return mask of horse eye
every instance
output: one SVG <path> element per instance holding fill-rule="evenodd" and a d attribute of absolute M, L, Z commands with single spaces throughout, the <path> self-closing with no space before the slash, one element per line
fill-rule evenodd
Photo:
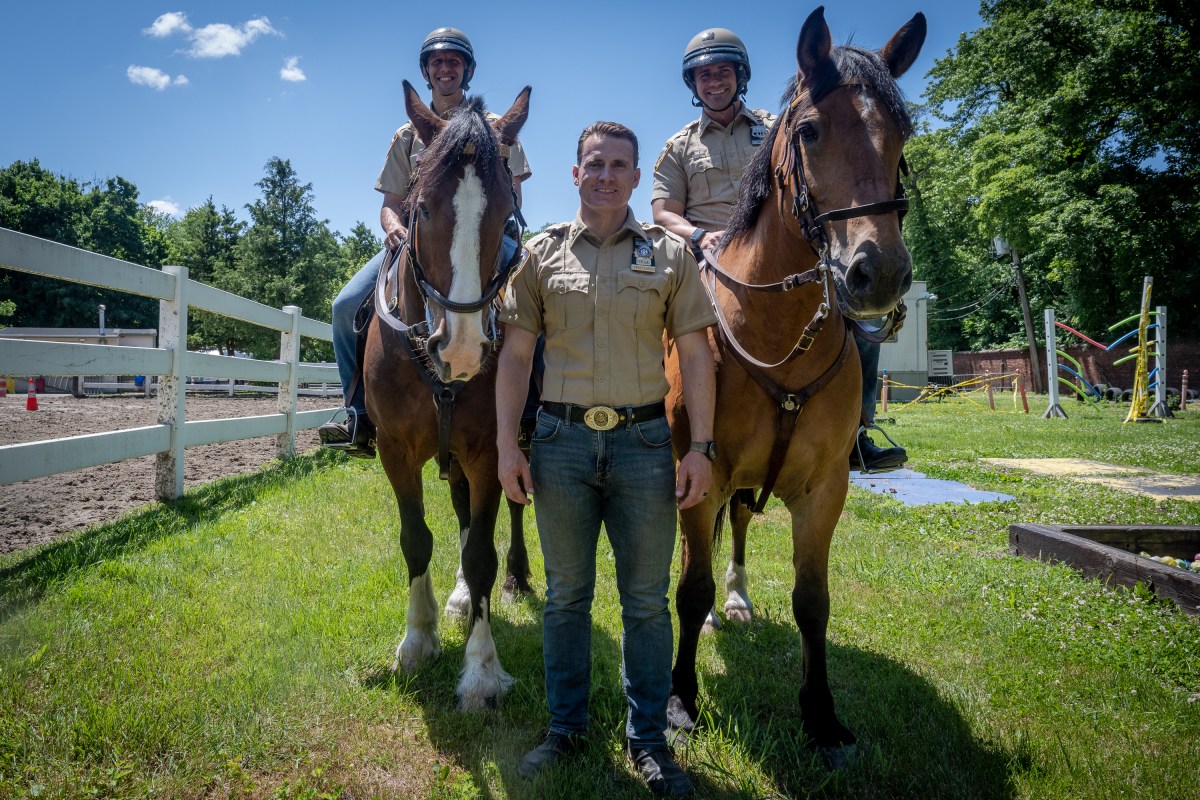
<path fill-rule="evenodd" d="M 421 214 L 423 219 L 427 221 L 430 219 L 430 215 L 428 207 L 422 202 L 418 204 L 418 209 Z"/>
<path fill-rule="evenodd" d="M 818 137 L 818 132 L 816 127 L 811 123 L 803 123 L 798 128 L 799 134 L 802 140 L 810 143 L 816 141 Z"/>

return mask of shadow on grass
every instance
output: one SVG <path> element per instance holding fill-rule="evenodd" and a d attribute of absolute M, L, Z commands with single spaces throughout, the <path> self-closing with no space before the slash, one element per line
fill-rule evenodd
<path fill-rule="evenodd" d="M 957 709 L 940 696 L 936 687 L 901 662 L 855 647 L 828 645 L 829 678 L 839 717 L 858 737 L 859 762 L 840 772 L 828 773 L 805 745 L 799 716 L 798 693 L 803 674 L 801 638 L 793 624 L 759 618 L 747 628 L 727 624 L 716 635 L 716 648 L 725 663 L 724 675 L 703 675 L 702 717 L 705 723 L 692 747 L 703 760 L 703 739 L 710 730 L 734 741 L 786 796 L 938 798 L 997 800 L 1015 795 L 1008 769 L 1021 756 L 1004 751 L 998 744 L 978 740 Z"/>
<path fill-rule="evenodd" d="M 439 658 L 410 675 L 378 669 L 363 678 L 364 685 L 381 691 L 397 691 L 411 697 L 422 710 L 424 725 L 433 749 L 471 776 L 474 797 L 491 798 L 495 784 L 503 785 L 502 796 L 512 798 L 646 798 L 647 788 L 626 766 L 624 752 L 627 705 L 622 685 L 620 641 L 594 626 L 592 636 L 592 673 L 589 702 L 589 732 L 586 750 L 559 766 L 549 768 L 533 782 L 523 779 L 516 770 L 522 756 L 540 742 L 549 722 L 544 685 L 541 614 L 545 603 L 540 593 L 517 601 L 534 610 L 539 621 L 515 625 L 498 615 L 493 617 L 493 633 L 501 661 L 515 682 L 496 710 L 467 713 L 458 711 L 455 691 L 464 657 L 463 643 L 446 644 L 445 625 L 456 624 L 442 617 L 443 649 Z"/>
<path fill-rule="evenodd" d="M 156 541 L 185 531 L 222 513 L 238 510 L 254 502 L 262 495 L 329 467 L 340 459 L 336 455 L 318 451 L 309 455 L 298 456 L 257 472 L 234 475 L 189 490 L 179 500 L 156 503 L 112 523 L 87 528 L 66 538 L 17 556 L 13 563 L 0 568 L 0 623 L 41 598 L 47 587 L 79 571 L 106 560 L 138 551 Z"/>

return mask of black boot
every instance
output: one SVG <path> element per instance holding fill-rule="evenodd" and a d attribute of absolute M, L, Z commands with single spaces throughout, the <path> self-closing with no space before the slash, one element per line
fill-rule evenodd
<path fill-rule="evenodd" d="M 346 407 L 347 416 L 344 422 L 329 421 L 318 428 L 318 434 L 322 446 L 339 450 L 351 456 L 372 459 L 376 457 L 375 442 L 375 429 L 365 412 L 357 412 L 353 407 Z"/>
<path fill-rule="evenodd" d="M 907 461 L 907 453 L 904 448 L 897 446 L 882 448 L 876 446 L 867 434 L 866 428 L 862 428 L 850 453 L 850 469 L 868 473 L 891 471 L 898 469 Z"/>

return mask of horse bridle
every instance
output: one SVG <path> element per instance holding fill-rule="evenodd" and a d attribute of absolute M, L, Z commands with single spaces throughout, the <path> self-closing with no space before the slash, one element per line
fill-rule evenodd
<path fill-rule="evenodd" d="M 492 276 L 485 290 L 477 300 L 465 302 L 451 300 L 429 282 L 419 257 L 417 229 L 419 217 L 416 202 L 410 202 L 405 226 L 409 234 L 403 245 L 408 262 L 413 272 L 414 280 L 426 306 L 426 317 L 429 318 L 428 305 L 433 302 L 447 311 L 458 313 L 471 313 L 479 311 L 492 304 L 501 289 L 507 282 L 512 271 L 522 260 L 521 243 L 526 225 L 513 188 L 513 217 L 517 223 L 517 248 L 507 262 L 502 262 L 503 248 Z M 496 321 L 496 310 L 493 304 L 489 318 L 486 333 L 489 342 L 494 346 L 498 335 L 498 327 Z M 474 143 L 467 143 L 460 154 L 460 158 L 476 155 Z M 511 187 L 512 176 L 507 157 L 504 153 L 503 162 Z M 415 189 L 420 177 L 415 175 L 413 183 Z M 502 154 L 508 149 L 502 147 Z"/>
<path fill-rule="evenodd" d="M 485 334 L 493 352 L 497 349 L 499 337 L 498 310 L 494 301 L 513 270 L 522 260 L 521 242 L 526 226 L 513 188 L 513 216 L 517 225 L 517 247 L 512 257 L 504 263 L 502 246 L 492 278 L 478 300 L 467 302 L 452 301 L 429 282 L 418 257 L 416 228 L 418 224 L 417 202 L 410 202 L 406 221 L 407 237 L 401 248 L 388 251 L 376 281 L 375 301 L 376 315 L 400 334 L 399 339 L 419 375 L 434 394 L 439 417 L 438 450 L 439 476 L 448 481 L 453 457 L 450 451 L 450 437 L 454 403 L 457 395 L 467 384 L 464 380 L 445 381 L 429 366 L 427 358 L 427 341 L 432 332 L 429 306 L 431 302 L 455 313 L 473 313 L 491 305 Z M 423 299 L 426 320 L 410 325 L 391 312 L 396 308 L 385 301 L 385 286 L 387 274 L 391 271 L 395 284 L 395 295 L 398 299 L 401 267 L 400 258 L 402 253 L 412 270 L 414 282 Z M 506 147 L 502 146 L 503 163 L 511 187 L 512 179 Z M 467 143 L 459 157 L 474 156 L 474 143 Z M 415 174 L 409 188 L 412 197 L 420 176 Z"/>
<path fill-rule="evenodd" d="M 703 266 L 730 289 L 735 287 L 762 292 L 786 292 L 814 282 L 821 282 L 824 296 L 813 317 L 789 353 L 774 365 L 757 360 L 742 348 L 730 332 L 713 294 L 712 299 L 718 315 L 719 327 L 733 349 L 745 360 L 757 367 L 766 369 L 781 366 L 809 349 L 829 315 L 831 290 L 841 309 L 844 305 L 832 276 L 833 269 L 829 257 L 829 240 L 824 228 L 824 223 L 896 212 L 901 221 L 909 206 L 902 179 L 908 176 L 907 164 L 902 155 L 899 162 L 894 199 L 818 213 L 805 178 L 799 144 L 799 125 L 792 126 L 794 113 L 804 100 L 806 93 L 800 91 L 789 104 L 780 122 L 782 135 L 787 136 L 787 150 L 774 171 L 780 193 L 791 191 L 790 211 L 797 221 L 804 239 L 818 256 L 817 268 L 788 276 L 781 281 L 769 284 L 747 284 L 721 268 L 715 253 L 707 250 Z M 890 338 L 904 322 L 906 310 L 902 300 L 878 328 L 853 319 L 843 312 L 843 318 L 859 337 L 876 344 Z M 866 88 L 860 83 L 843 83 L 834 88 Z M 710 295 L 714 288 L 710 280 Z"/>

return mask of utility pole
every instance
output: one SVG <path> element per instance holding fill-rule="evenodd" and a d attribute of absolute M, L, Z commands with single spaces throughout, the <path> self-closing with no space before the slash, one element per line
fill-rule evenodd
<path fill-rule="evenodd" d="M 1035 393 L 1042 393 L 1042 375 L 1035 337 L 1034 330 L 1018 253 L 1016 249 L 1010 246 L 1007 240 L 1000 235 L 993 238 L 993 251 L 996 256 L 1011 254 L 1012 261 L 1028 346 L 1031 371 L 1031 384 Z"/>
<path fill-rule="evenodd" d="M 1031 368 L 1031 381 L 1035 393 L 1041 393 L 1042 373 L 1039 360 L 1031 314 L 1017 250 L 1013 246 L 1011 254 L 1017 289 L 1023 317 L 1029 352 Z"/>

